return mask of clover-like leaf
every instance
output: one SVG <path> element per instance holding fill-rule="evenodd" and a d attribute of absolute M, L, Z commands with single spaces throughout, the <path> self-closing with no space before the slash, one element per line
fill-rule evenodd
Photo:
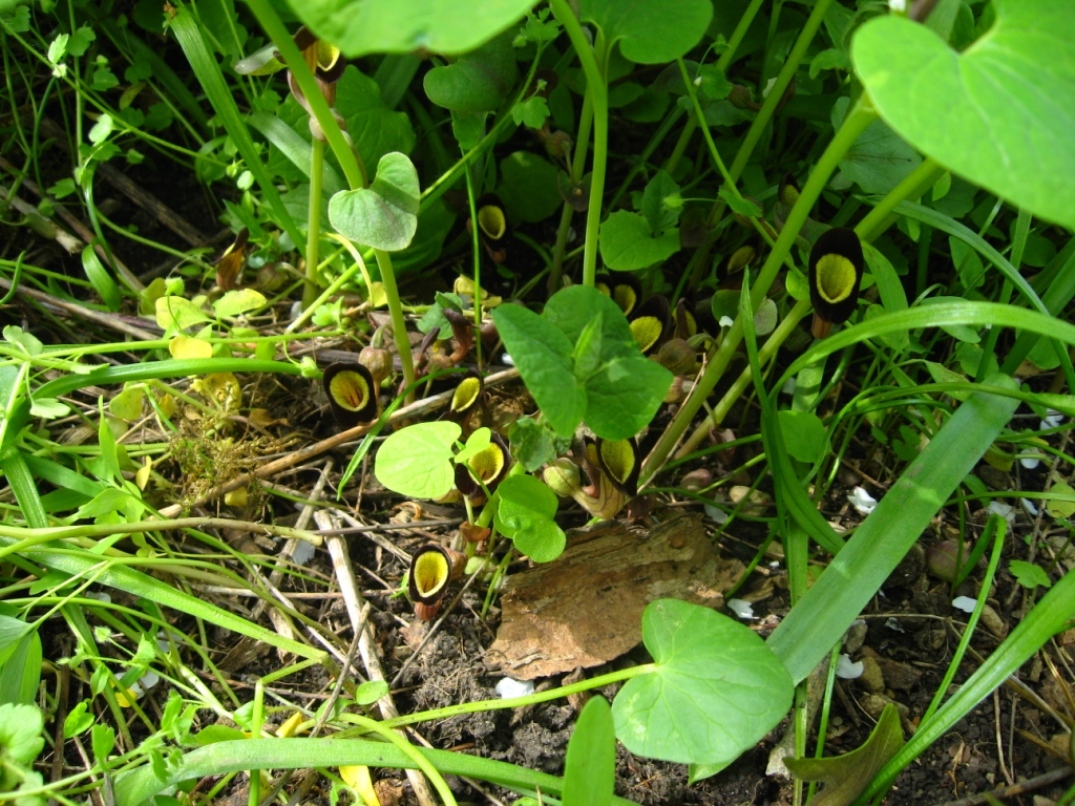
<path fill-rule="evenodd" d="M 567 537 L 554 520 L 558 505 L 556 495 L 544 484 L 532 476 L 517 475 L 508 478 L 499 487 L 497 493 L 499 503 L 496 514 L 497 528 L 514 542 L 519 550 L 536 562 L 549 562 L 563 553 Z"/>
<path fill-rule="evenodd" d="M 400 251 L 410 244 L 416 233 L 420 200 L 420 190 L 417 172 L 411 160 L 401 152 L 390 152 L 382 157 L 378 164 L 376 177 L 370 187 L 343 191 L 334 195 L 330 200 L 328 209 L 330 222 L 338 232 L 357 243 L 386 251 Z"/>
<path fill-rule="evenodd" d="M 777 724 L 791 705 L 793 685 L 786 668 L 751 629 L 710 609 L 675 599 L 659 599 L 649 604 L 642 617 L 643 642 L 655 661 L 655 670 L 629 680 L 614 700 L 613 713 L 617 737 L 632 753 L 671 762 L 713 765 L 731 761 L 757 742 Z"/>

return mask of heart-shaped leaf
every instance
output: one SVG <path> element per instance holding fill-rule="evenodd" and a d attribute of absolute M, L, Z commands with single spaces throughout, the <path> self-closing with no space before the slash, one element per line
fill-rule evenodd
<path fill-rule="evenodd" d="M 1075 57 L 1068 34 L 1075 29 L 1075 5 L 1068 0 L 993 0 L 997 18 L 992 28 L 962 53 L 955 52 L 930 29 L 904 18 L 884 16 L 871 19 L 856 32 L 851 50 L 854 66 L 882 118 L 909 143 L 956 173 L 1042 218 L 1070 227 L 1075 226 L 1075 150 L 1071 146 L 1071 133 L 1075 128 Z"/>
<path fill-rule="evenodd" d="M 336 44 L 346 56 L 355 57 L 371 53 L 411 53 L 419 49 L 447 55 L 456 55 L 472 50 L 508 28 L 536 4 L 536 0 L 486 0 L 463 7 L 455 0 L 423 0 L 419 2 L 400 2 L 396 0 L 306 0 L 288 3 L 301 20 L 321 37 Z"/>
<path fill-rule="evenodd" d="M 383 155 L 378 164 L 376 177 L 370 187 L 345 191 L 336 194 L 331 198 L 328 209 L 330 222 L 339 233 L 357 243 L 390 252 L 402 250 L 408 246 L 415 235 L 420 201 L 420 191 L 417 171 L 408 157 L 398 151 Z"/>
<path fill-rule="evenodd" d="M 449 421 L 417 423 L 390 435 L 379 448 L 374 465 L 374 472 L 378 480 L 386 487 L 403 495 L 419 498 L 438 498 L 448 493 L 455 484 L 454 468 L 452 464 L 453 447 L 461 432 L 460 425 Z"/>
<path fill-rule="evenodd" d="M 623 57 L 640 64 L 656 64 L 672 61 L 686 53 L 700 41 L 712 17 L 713 11 L 711 0 L 678 0 L 674 4 L 660 0 L 635 0 L 629 3 L 618 0 L 582 0 L 579 5 L 580 17 L 599 26 L 610 48 L 618 39 Z"/>
<path fill-rule="evenodd" d="M 614 700 L 613 713 L 617 737 L 634 754 L 675 762 L 712 765 L 730 762 L 756 743 L 778 723 L 790 706 L 794 687 L 786 668 L 752 630 L 710 609 L 675 599 L 658 599 L 647 606 L 642 621 L 643 642 L 655 661 L 655 670 L 629 680 Z"/>
<path fill-rule="evenodd" d="M 611 214 L 600 227 L 599 247 L 602 260 L 609 269 L 626 271 L 645 268 L 664 261 L 680 249 L 679 230 L 674 228 L 667 229 L 655 235 L 647 219 L 642 215 L 626 211 L 618 211 Z"/>

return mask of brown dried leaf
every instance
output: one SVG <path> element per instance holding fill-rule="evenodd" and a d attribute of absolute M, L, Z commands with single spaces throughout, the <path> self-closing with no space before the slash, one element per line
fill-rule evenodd
<path fill-rule="evenodd" d="M 738 561 L 721 559 L 707 537 L 697 516 L 683 514 L 655 527 L 647 535 L 618 524 L 605 525 L 571 536 L 566 551 L 557 561 L 509 577 L 502 600 L 502 622 L 495 641 L 487 653 L 487 661 L 516 679 L 534 679 L 607 663 L 641 642 L 641 616 L 646 604 L 658 598 L 676 598 L 715 608 L 723 603 L 722 591 L 730 587 L 744 570 Z"/>

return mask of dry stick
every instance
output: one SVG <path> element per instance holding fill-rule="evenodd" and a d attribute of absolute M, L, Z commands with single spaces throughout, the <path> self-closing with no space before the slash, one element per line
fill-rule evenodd
<path fill-rule="evenodd" d="M 978 806 L 989 803 L 1003 802 L 1010 798 L 1026 794 L 1051 784 L 1060 782 L 1071 776 L 1075 771 L 1070 764 L 1013 785 L 1002 787 L 992 791 L 945 803 L 943 806 Z"/>
<path fill-rule="evenodd" d="M 294 452 L 282 458 L 264 465 L 255 471 L 242 474 L 204 494 L 196 500 L 183 504 L 177 504 L 164 508 L 161 512 L 162 517 L 174 517 L 186 509 L 198 506 L 258 479 L 267 478 L 292 468 L 369 432 L 375 424 L 357 426 Z M 445 405 L 450 401 L 454 391 L 448 391 L 424 399 L 399 409 L 389 416 L 387 421 L 390 425 L 428 412 Z M 511 368 L 488 377 L 484 382 L 487 387 L 518 378 L 518 369 Z"/>
<path fill-rule="evenodd" d="M 96 169 L 96 174 L 132 200 L 139 209 L 149 212 L 162 225 L 184 240 L 190 246 L 199 247 L 204 245 L 208 239 L 201 231 L 154 196 L 143 189 L 132 180 L 109 163 L 100 163 Z M 51 119 L 45 118 L 42 122 L 42 131 L 49 137 L 54 138 L 59 145 L 66 150 L 67 142 L 64 131 Z"/>
<path fill-rule="evenodd" d="M 34 206 L 24 201 L 17 196 L 13 196 L 10 188 L 0 185 L 0 198 L 9 204 L 26 219 L 26 224 L 35 232 L 42 237 L 55 241 L 66 251 L 70 254 L 77 254 L 84 246 L 83 242 L 64 230 L 52 220 L 43 216 Z"/>
<path fill-rule="evenodd" d="M 373 627 L 367 617 L 372 608 L 362 597 L 354 575 L 354 569 L 349 557 L 346 543 L 338 534 L 325 538 L 336 573 L 337 580 L 355 633 L 358 637 L 358 651 L 369 679 L 387 682 L 377 654 Z M 422 806 L 435 806 L 436 800 L 428 782 L 420 770 L 408 769 L 406 773 L 414 792 Z M 399 713 L 389 691 L 377 702 L 383 720 L 397 717 Z M 338 525 L 330 512 L 315 512 L 314 519 L 320 529 L 335 529 Z"/>
<path fill-rule="evenodd" d="M 34 194 L 53 202 L 58 215 L 67 225 L 73 231 L 86 243 L 93 243 L 97 235 L 62 205 L 57 204 L 51 199 L 31 180 L 24 177 L 21 184 Z M 111 261 L 128 284 L 133 288 L 145 288 L 143 284 L 117 255 L 109 255 L 101 243 L 94 243 L 94 250 L 105 264 Z M 0 156 L 0 167 L 16 175 L 20 172 L 17 168 Z"/>
<path fill-rule="evenodd" d="M 24 296 L 94 323 L 120 332 L 141 341 L 156 341 L 161 339 L 163 331 L 158 329 L 154 332 L 135 325 L 128 318 L 120 314 L 97 311 L 28 287 L 21 283 L 16 293 L 19 296 Z M 0 288 L 10 289 L 12 284 L 7 278 L 0 278 Z M 153 323 L 146 321 L 145 327 L 156 327 Z"/>

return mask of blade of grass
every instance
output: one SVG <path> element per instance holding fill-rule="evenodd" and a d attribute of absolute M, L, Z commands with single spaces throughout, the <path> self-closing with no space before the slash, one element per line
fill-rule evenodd
<path fill-rule="evenodd" d="M 219 742 L 187 753 L 177 765 L 168 767 L 168 775 L 158 779 L 149 764 L 119 777 L 115 787 L 116 806 L 132 806 L 149 802 L 154 795 L 181 781 L 254 769 L 293 769 L 355 765 L 410 769 L 416 765 L 402 750 L 386 743 L 359 739 L 322 739 L 290 738 L 286 740 L 260 739 Z M 560 794 L 564 782 L 558 777 L 498 761 L 478 758 L 455 752 L 417 748 L 442 773 L 476 778 L 517 790 Z M 611 802 L 620 806 L 629 806 L 634 802 L 614 796 Z"/>
<path fill-rule="evenodd" d="M 857 802 L 864 802 L 880 794 L 891 785 L 897 774 L 950 729 L 973 708 L 1019 669 L 1052 636 L 1070 626 L 1069 622 L 1075 615 L 1075 572 L 1069 572 L 1053 586 L 1000 646 L 936 713 L 933 719 L 921 724 L 915 734 L 878 774 L 871 785 Z"/>
<path fill-rule="evenodd" d="M 186 6 L 178 5 L 168 23 L 169 28 L 173 31 L 207 97 L 236 146 L 246 166 L 254 176 L 264 198 L 273 212 L 275 220 L 286 232 L 296 246 L 305 244 L 305 239 L 283 203 L 268 171 L 262 162 L 241 113 L 225 81 L 218 64 L 205 42 L 196 21 Z"/>
<path fill-rule="evenodd" d="M 886 580 L 950 495 L 990 446 L 1011 417 L 1018 403 L 1013 399 L 975 393 L 951 416 L 921 454 L 913 461 L 815 583 L 769 638 L 769 646 L 782 659 L 796 683 L 806 677 L 830 650 Z M 1016 381 L 1000 375 L 991 378 L 989 383 L 1013 387 Z"/>
<path fill-rule="evenodd" d="M 61 549 L 49 546 L 40 546 L 18 551 L 20 556 L 46 567 L 76 576 L 84 576 L 137 597 L 148 599 L 161 605 L 306 658 L 322 657 L 325 652 L 279 635 L 207 602 L 178 590 L 170 584 L 96 553 L 66 546 Z M 19 541 L 0 535 L 0 548 L 7 548 Z M 146 562 L 143 558 L 132 557 L 129 561 L 137 563 Z"/>

